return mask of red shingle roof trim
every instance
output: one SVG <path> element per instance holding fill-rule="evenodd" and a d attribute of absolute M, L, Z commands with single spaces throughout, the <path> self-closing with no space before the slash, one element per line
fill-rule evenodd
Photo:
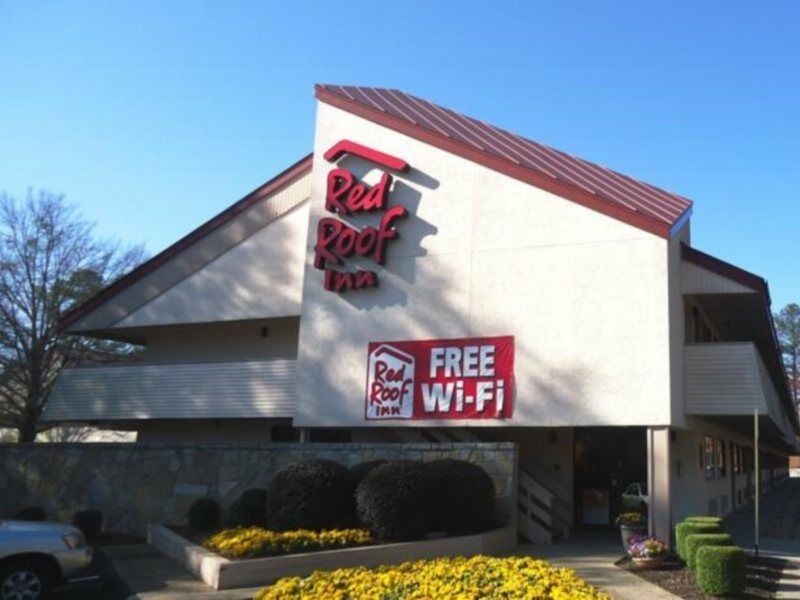
<path fill-rule="evenodd" d="M 480 164 L 662 237 L 669 238 L 691 212 L 692 201 L 585 160 L 580 159 L 504 130 L 394 89 L 330 85 L 316 85 L 315 95 L 321 101 L 449 152 Z"/>
<path fill-rule="evenodd" d="M 283 188 L 304 174 L 311 170 L 313 154 L 309 154 L 292 165 L 195 229 L 164 250 L 103 289 L 81 304 L 65 312 L 59 320 L 59 330 L 64 330 L 96 308 L 108 301 L 114 296 L 157 269 L 187 248 L 248 209 L 259 201 Z"/>

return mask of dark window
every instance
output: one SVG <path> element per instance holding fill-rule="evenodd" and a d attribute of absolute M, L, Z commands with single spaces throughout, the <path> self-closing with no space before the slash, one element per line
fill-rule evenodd
<path fill-rule="evenodd" d="M 310 429 L 310 442 L 339 443 L 351 442 L 351 434 L 350 430 L 344 429 Z"/>
<path fill-rule="evenodd" d="M 276 442 L 292 442 L 299 441 L 299 430 L 289 425 L 278 425 L 271 428 L 271 441 Z"/>
<path fill-rule="evenodd" d="M 720 440 L 715 440 L 716 462 L 717 472 L 719 477 L 726 477 L 727 470 L 726 465 L 726 461 L 725 446 L 724 441 Z"/>
<path fill-rule="evenodd" d="M 715 453 L 716 445 L 715 440 L 709 436 L 705 436 L 703 444 L 703 466 L 705 473 L 705 478 L 708 480 L 712 480 L 716 478 L 716 451 Z"/>

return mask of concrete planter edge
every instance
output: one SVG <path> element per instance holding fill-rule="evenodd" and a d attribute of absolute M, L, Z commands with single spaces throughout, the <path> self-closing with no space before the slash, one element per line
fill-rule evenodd
<path fill-rule="evenodd" d="M 314 571 L 357 566 L 377 566 L 383 564 L 395 564 L 409 560 L 454 556 L 492 555 L 507 552 L 515 548 L 517 544 L 517 534 L 515 528 L 510 525 L 478 534 L 441 538 L 410 542 L 395 543 L 235 561 L 224 558 L 186 539 L 163 525 L 151 524 L 148 528 L 148 543 L 164 554 L 175 560 L 182 566 L 211 587 L 218 590 L 267 585 L 285 576 L 308 576 Z"/>

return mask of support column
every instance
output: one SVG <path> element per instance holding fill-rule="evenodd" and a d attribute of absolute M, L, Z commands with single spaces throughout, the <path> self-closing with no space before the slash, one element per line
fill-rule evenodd
<path fill-rule="evenodd" d="M 651 427 L 647 429 L 648 469 L 648 490 L 650 498 L 649 513 L 649 523 L 650 533 L 669 544 L 672 544 L 672 495 L 670 427 Z"/>

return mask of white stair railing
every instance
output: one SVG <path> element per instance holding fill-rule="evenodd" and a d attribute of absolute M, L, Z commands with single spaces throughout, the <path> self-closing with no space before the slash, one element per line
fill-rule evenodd
<path fill-rule="evenodd" d="M 539 484 L 523 471 L 518 471 L 518 529 L 519 533 L 535 544 L 551 544 L 553 540 L 553 508 L 555 500 L 555 496 Z"/>

